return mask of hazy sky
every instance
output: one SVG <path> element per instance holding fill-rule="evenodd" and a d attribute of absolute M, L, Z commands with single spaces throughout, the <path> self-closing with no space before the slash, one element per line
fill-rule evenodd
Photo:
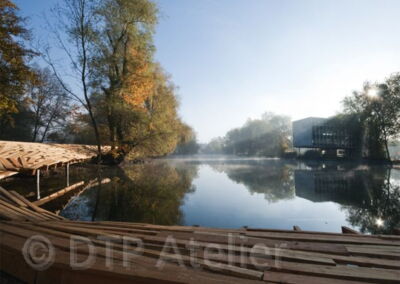
<path fill-rule="evenodd" d="M 256 118 L 266 111 L 289 115 L 294 119 L 310 116 L 330 116 L 340 109 L 340 101 L 353 90 L 361 87 L 365 80 L 375 81 L 383 79 L 392 72 L 400 71 L 400 0 L 376 0 L 331 0 L 293 0 L 158 0 L 161 16 L 155 39 L 157 49 L 156 58 L 172 76 L 173 80 L 179 87 L 181 102 L 180 112 L 184 120 L 195 129 L 201 142 L 206 142 L 213 137 L 224 135 L 228 129 L 242 125 L 248 118 Z M 30 22 L 36 36 L 43 33 L 41 28 L 43 21 L 39 14 L 58 0 L 15 0 L 21 9 L 22 14 L 31 18 Z"/>

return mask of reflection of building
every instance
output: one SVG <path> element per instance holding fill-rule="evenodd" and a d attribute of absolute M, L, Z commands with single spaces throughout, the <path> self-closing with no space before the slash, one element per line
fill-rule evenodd
<path fill-rule="evenodd" d="M 370 201 L 369 200 L 368 189 L 363 181 L 363 176 L 356 171 L 344 172 L 346 171 L 320 170 L 295 170 L 295 184 L 296 196 L 307 199 L 314 202 L 324 202 L 331 201 L 345 205 L 360 205 Z"/>
<path fill-rule="evenodd" d="M 299 120 L 293 122 L 293 146 L 296 148 L 320 149 L 322 155 L 331 155 L 341 157 L 351 154 L 351 151 L 354 147 L 353 137 L 345 128 L 333 125 L 328 119 L 322 118 L 311 117 Z"/>

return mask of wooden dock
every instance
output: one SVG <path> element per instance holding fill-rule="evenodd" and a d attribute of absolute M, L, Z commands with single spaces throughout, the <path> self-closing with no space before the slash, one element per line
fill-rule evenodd
<path fill-rule="evenodd" d="M 190 226 L 162 226 L 138 223 L 110 222 L 85 222 L 71 221 L 45 210 L 30 202 L 16 192 L 0 189 L 0 269 L 8 274 L 28 283 L 149 283 L 299 283 L 303 284 L 324 283 L 400 283 L 400 236 L 327 233 L 296 230 L 276 230 L 243 228 L 239 229 L 221 229 Z M 28 265 L 22 252 L 24 246 L 29 238 L 38 235 L 47 238 L 54 247 L 54 263 L 46 269 L 37 270 Z M 71 267 L 70 242 L 72 236 L 84 237 L 94 245 L 95 260 L 88 268 L 79 270 Z M 126 267 L 123 240 L 128 237 L 140 239 L 144 245 L 140 255 L 134 258 L 129 258 L 129 268 Z M 77 248 L 77 259 L 87 259 L 90 250 L 88 246 L 82 245 Z M 167 242 L 177 249 L 164 251 Z M 162 269 L 158 267 L 160 257 L 164 261 Z M 111 249 L 111 255 L 107 249 Z"/>
<path fill-rule="evenodd" d="M 97 155 L 97 147 L 89 145 L 63 144 L 28 143 L 24 142 L 4 141 L 0 141 L 0 179 L 20 173 L 24 173 L 34 175 L 36 171 L 41 169 L 48 170 L 52 168 L 60 167 L 65 165 L 83 162 L 91 159 Z M 102 151 L 106 151 L 111 148 L 105 145 Z"/>

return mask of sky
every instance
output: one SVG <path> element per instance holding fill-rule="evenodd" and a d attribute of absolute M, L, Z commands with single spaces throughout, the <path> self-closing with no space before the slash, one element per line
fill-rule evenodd
<path fill-rule="evenodd" d="M 266 111 L 288 115 L 294 120 L 311 116 L 327 117 L 340 111 L 342 99 L 356 89 L 360 89 L 365 81 L 381 81 L 392 73 L 400 71 L 400 1 L 395 0 L 203 0 L 156 0 L 160 10 L 160 17 L 155 36 L 156 58 L 168 72 L 177 86 L 181 104 L 180 113 L 184 121 L 194 128 L 200 142 L 207 142 L 214 137 L 222 136 L 232 128 L 241 126 L 250 118 L 258 118 Z M 30 18 L 29 25 L 35 36 L 45 36 L 43 13 L 60 0 L 15 0 L 22 15 Z"/>

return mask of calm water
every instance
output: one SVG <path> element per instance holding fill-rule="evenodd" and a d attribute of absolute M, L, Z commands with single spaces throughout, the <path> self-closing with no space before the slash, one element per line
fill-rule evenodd
<path fill-rule="evenodd" d="M 304 230 L 313 230 L 339 232 L 343 225 L 368 233 L 390 233 L 391 229 L 400 225 L 400 171 L 382 166 L 372 166 L 330 163 L 314 163 L 306 164 L 294 161 L 213 157 L 157 160 L 148 164 L 130 165 L 119 168 L 103 168 L 102 177 L 110 177 L 112 182 L 99 188 L 91 188 L 78 195 L 47 205 L 55 209 L 63 207 L 61 214 L 66 217 L 79 220 L 111 220 L 165 224 L 198 225 L 202 226 L 238 228 L 243 226 L 268 228 L 291 229 L 293 225 L 298 225 Z M 76 168 L 72 173 L 72 180 L 90 179 L 95 176 L 93 171 L 83 168 Z M 50 180 L 61 180 L 57 175 L 44 181 L 56 187 Z M 51 185 L 44 185 L 44 191 Z"/>

